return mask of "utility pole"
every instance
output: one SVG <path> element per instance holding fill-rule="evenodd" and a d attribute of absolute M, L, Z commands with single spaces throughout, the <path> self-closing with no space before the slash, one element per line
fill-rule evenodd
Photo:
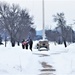
<path fill-rule="evenodd" d="M 43 22 L 43 41 L 45 38 L 45 11 L 44 4 L 44 0 L 42 0 L 42 12 L 43 16 L 42 14 Z"/>

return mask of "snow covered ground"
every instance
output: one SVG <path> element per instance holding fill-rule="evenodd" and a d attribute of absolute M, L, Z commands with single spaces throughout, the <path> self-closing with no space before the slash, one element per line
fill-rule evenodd
<path fill-rule="evenodd" d="M 29 50 L 23 49 L 22 49 L 21 45 L 19 46 L 16 45 L 15 47 L 11 47 L 11 45 L 8 41 L 7 46 L 6 48 L 4 45 L 0 45 L 0 75 L 75 75 L 75 57 L 74 59 L 75 55 L 75 43 L 68 45 L 69 46 L 65 48 L 63 44 L 61 45 L 57 45 L 59 44 L 53 45 L 55 44 L 50 42 L 50 50 L 48 51 L 37 51 L 39 50 L 35 49 L 36 41 L 34 41 L 33 46 L 33 51 L 31 51 L 28 49 Z"/>

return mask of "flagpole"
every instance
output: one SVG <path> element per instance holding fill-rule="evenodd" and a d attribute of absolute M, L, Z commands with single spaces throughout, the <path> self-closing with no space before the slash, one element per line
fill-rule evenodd
<path fill-rule="evenodd" d="M 44 0 L 42 0 L 42 12 L 43 24 L 43 41 L 45 38 L 45 13 L 44 10 L 45 12 L 44 7 Z"/>

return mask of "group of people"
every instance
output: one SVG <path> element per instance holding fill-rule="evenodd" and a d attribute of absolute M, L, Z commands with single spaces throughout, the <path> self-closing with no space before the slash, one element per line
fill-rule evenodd
<path fill-rule="evenodd" d="M 28 49 L 28 48 L 32 51 L 33 42 L 31 38 L 30 38 L 26 40 L 23 39 L 22 42 L 22 48 L 24 49 Z"/>

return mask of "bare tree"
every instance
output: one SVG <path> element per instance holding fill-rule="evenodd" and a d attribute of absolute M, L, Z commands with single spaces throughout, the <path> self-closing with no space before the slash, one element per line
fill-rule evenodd
<path fill-rule="evenodd" d="M 58 23 L 57 24 L 61 29 L 61 34 L 65 47 L 67 47 L 66 42 L 66 36 L 65 38 L 66 33 L 64 32 L 64 28 L 66 24 L 66 22 L 65 18 L 64 13 L 57 13 L 57 14 L 52 17 L 54 17 L 54 21 Z"/>
<path fill-rule="evenodd" d="M 33 24 L 32 20 L 33 22 L 32 16 L 31 18 L 26 9 L 22 9 L 22 11 L 18 5 L 11 4 L 13 5 L 11 6 L 10 6 L 5 3 L 6 4 L 1 4 L 0 7 L 0 18 L 2 19 L 0 19 L 4 26 L 4 27 L 9 33 L 12 45 L 13 46 L 15 46 L 15 42 L 21 40 L 23 39 L 21 38 L 26 38 L 26 37 L 28 34 L 30 30 L 32 24 Z"/>

